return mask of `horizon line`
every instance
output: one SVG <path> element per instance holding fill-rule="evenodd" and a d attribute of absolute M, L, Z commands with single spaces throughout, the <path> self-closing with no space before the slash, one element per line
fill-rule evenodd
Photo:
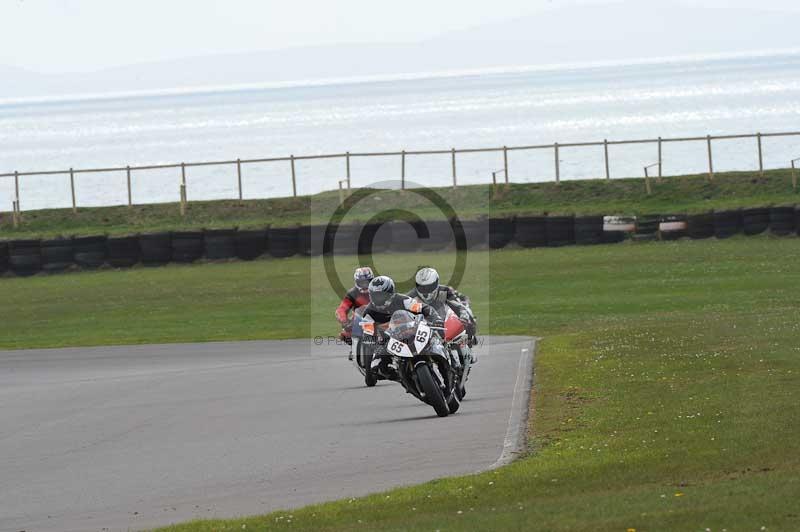
<path fill-rule="evenodd" d="M 780 48 L 755 50 L 740 52 L 724 52 L 625 59 L 563 62 L 534 65 L 510 65 L 449 70 L 441 70 L 324 78 L 315 78 L 220 85 L 207 85 L 107 92 L 81 92 L 58 95 L 0 98 L 0 107 L 14 107 L 32 105 L 45 105 L 153 98 L 169 96 L 190 96 L 219 93 L 228 93 L 343 85 L 352 85 L 400 81 L 415 81 L 504 74 L 516 74 L 568 70 L 584 70 L 607 67 L 699 62 L 800 54 L 800 48 Z"/>

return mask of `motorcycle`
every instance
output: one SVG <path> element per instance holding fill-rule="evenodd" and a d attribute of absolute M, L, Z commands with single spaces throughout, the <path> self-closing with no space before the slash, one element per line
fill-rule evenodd
<path fill-rule="evenodd" d="M 457 388 L 461 366 L 459 359 L 443 346 L 440 335 L 446 332 L 446 327 L 431 327 L 423 317 L 404 310 L 394 312 L 385 331 L 386 349 L 376 352 L 371 363 L 371 368 L 374 373 L 381 374 L 381 367 L 386 368 L 391 374 L 384 377 L 399 382 L 407 392 L 433 407 L 439 417 L 443 417 L 456 412 L 460 406 Z"/>
<path fill-rule="evenodd" d="M 466 386 L 471 370 L 473 358 L 472 349 L 469 340 L 469 335 L 464 324 L 452 309 L 445 303 L 434 303 L 433 306 L 440 316 L 444 316 L 444 328 L 443 341 L 445 349 L 459 360 L 460 366 L 457 371 L 458 375 L 458 380 L 456 390 L 459 401 L 463 400 L 466 395 Z"/>

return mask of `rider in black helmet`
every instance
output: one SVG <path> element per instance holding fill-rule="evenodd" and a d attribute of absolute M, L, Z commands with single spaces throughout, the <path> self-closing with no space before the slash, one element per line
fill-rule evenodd
<path fill-rule="evenodd" d="M 364 317 L 371 317 L 377 324 L 384 324 L 389 322 L 393 313 L 399 310 L 404 310 L 416 314 L 421 314 L 435 327 L 442 327 L 443 323 L 439 314 L 434 308 L 427 304 L 416 300 L 408 296 L 396 293 L 395 285 L 392 279 L 386 276 L 375 277 L 370 283 L 369 288 L 370 303 L 365 308 Z M 385 378 L 394 380 L 394 373 L 388 364 L 387 358 L 381 356 L 380 363 L 375 369 L 378 374 Z M 376 357 L 385 354 L 384 336 L 379 333 L 377 338 Z"/>
<path fill-rule="evenodd" d="M 394 281 L 386 276 L 377 276 L 369 283 L 369 293 L 370 301 L 364 312 L 364 317 L 369 316 L 377 323 L 381 324 L 389 322 L 393 313 L 398 310 L 407 310 L 416 314 L 421 314 L 433 324 L 437 323 L 441 324 L 441 317 L 435 309 L 426 303 L 417 301 L 410 297 L 396 292 Z"/>

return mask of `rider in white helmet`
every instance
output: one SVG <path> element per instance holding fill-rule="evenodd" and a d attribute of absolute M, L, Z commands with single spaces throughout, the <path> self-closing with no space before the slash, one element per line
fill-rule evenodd
<path fill-rule="evenodd" d="M 424 302 L 437 308 L 442 308 L 446 303 L 464 324 L 470 339 L 470 346 L 477 343 L 475 336 L 477 332 L 476 322 L 469 305 L 468 298 L 450 286 L 441 284 L 439 274 L 434 268 L 424 267 L 419 270 L 415 277 L 415 288 L 408 292 L 408 296 L 419 299 Z"/>

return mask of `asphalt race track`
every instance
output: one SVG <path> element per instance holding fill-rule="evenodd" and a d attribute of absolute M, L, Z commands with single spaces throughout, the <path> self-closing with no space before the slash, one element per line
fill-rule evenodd
<path fill-rule="evenodd" d="M 486 338 L 460 411 L 447 418 L 437 418 L 432 408 L 405 394 L 400 385 L 384 383 L 368 390 L 341 346 L 316 346 L 311 340 L 118 347 L 0 352 L 0 531 L 88 531 L 141 529 L 201 517 L 236 517 L 335 499 L 486 469 L 508 460 L 524 433 L 534 345 L 530 338 Z"/>

